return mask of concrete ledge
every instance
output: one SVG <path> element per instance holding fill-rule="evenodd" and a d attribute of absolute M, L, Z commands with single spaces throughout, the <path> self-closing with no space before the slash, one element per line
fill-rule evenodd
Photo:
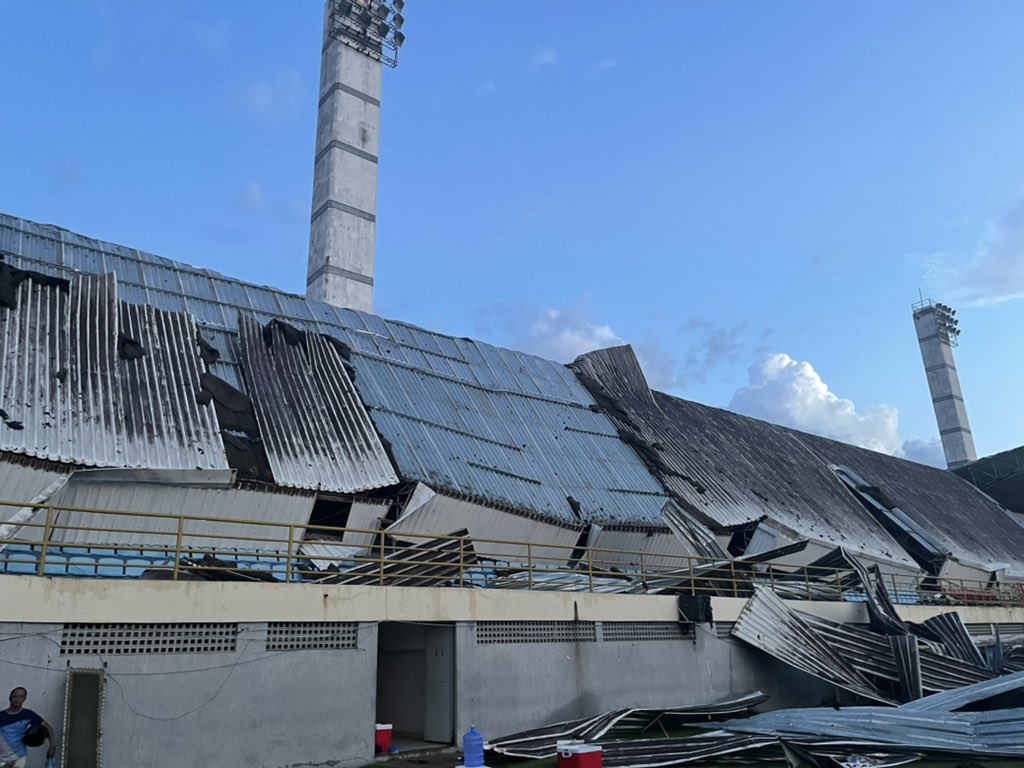
<path fill-rule="evenodd" d="M 314 621 L 443 621 L 674 621 L 678 618 L 676 597 L 502 590 L 255 583 L 81 579 L 4 575 L 0 577 L 0 612 L 8 622 L 43 623 L 107 623 Z M 906 620 L 917 621 L 955 610 L 966 623 L 1024 623 L 1024 608 L 897 606 L 898 613 Z M 865 623 L 869 620 L 863 603 L 792 601 L 792 608 L 840 622 Z M 713 615 L 717 622 L 735 622 L 745 602 L 744 598 L 712 598 Z"/>

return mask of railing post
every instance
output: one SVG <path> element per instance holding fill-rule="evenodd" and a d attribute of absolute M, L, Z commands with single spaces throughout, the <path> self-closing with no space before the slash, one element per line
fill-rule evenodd
<path fill-rule="evenodd" d="M 645 556 L 644 552 L 640 552 L 640 568 L 642 589 L 644 594 L 646 594 L 648 590 L 648 581 L 645 563 Z"/>
<path fill-rule="evenodd" d="M 465 543 L 466 537 L 463 536 L 459 538 L 459 587 L 461 588 L 465 586 L 464 580 L 465 564 Z"/>
<path fill-rule="evenodd" d="M 291 524 L 288 527 L 288 546 L 286 560 L 286 581 L 290 583 L 292 581 L 293 571 L 293 556 L 294 536 L 295 526 Z"/>
<path fill-rule="evenodd" d="M 177 525 L 175 548 L 175 558 L 172 576 L 172 580 L 178 580 L 180 569 L 181 551 L 183 535 L 184 517 L 179 515 Z"/>
<path fill-rule="evenodd" d="M 384 534 L 381 533 L 379 541 L 379 556 L 378 560 L 379 574 L 379 586 L 385 586 L 385 557 Z"/>
<path fill-rule="evenodd" d="M 688 555 L 687 558 L 690 574 L 691 595 L 697 595 L 696 586 L 696 577 L 695 572 L 694 559 L 692 555 Z"/>
<path fill-rule="evenodd" d="M 532 549 L 532 544 L 527 541 L 527 557 L 528 579 L 528 586 L 529 590 L 533 591 L 533 569 L 534 567 Z"/>
<path fill-rule="evenodd" d="M 40 553 L 40 558 L 38 566 L 38 575 L 42 577 L 45 573 L 45 568 L 48 551 L 48 545 L 52 530 L 53 522 L 53 509 L 52 505 L 47 505 L 46 510 L 46 517 L 42 539 Z"/>
<path fill-rule="evenodd" d="M 729 560 L 730 570 L 730 574 L 732 585 L 733 597 L 738 597 L 738 585 L 735 568 L 735 560 L 731 559 Z"/>
<path fill-rule="evenodd" d="M 593 570 L 593 552 L 592 548 L 588 546 L 587 549 L 588 571 L 588 578 L 589 592 L 594 593 Z"/>

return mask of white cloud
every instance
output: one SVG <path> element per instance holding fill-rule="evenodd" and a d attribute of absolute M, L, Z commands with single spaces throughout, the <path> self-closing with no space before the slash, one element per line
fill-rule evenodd
<path fill-rule="evenodd" d="M 594 72 L 598 72 L 614 68 L 617 64 L 616 58 L 612 57 L 607 57 L 596 64 L 593 69 Z"/>
<path fill-rule="evenodd" d="M 588 301 L 584 299 L 564 309 L 535 307 L 524 304 L 494 304 L 479 308 L 476 313 L 476 332 L 490 341 L 563 363 L 570 362 L 580 355 L 597 349 L 631 343 L 650 387 L 662 391 L 685 389 L 690 383 L 704 381 L 713 369 L 728 362 L 734 362 L 741 351 L 750 350 L 745 340 L 746 329 L 744 323 L 731 328 L 721 328 L 705 321 L 692 321 L 684 328 L 685 360 L 681 360 L 659 342 L 646 339 L 628 343 L 610 325 L 592 318 Z"/>
<path fill-rule="evenodd" d="M 261 117 L 272 118 L 295 112 L 301 105 L 304 89 L 301 77 L 295 70 L 288 69 L 279 73 L 269 80 L 259 80 L 251 83 L 242 90 L 241 103 L 249 111 Z"/>
<path fill-rule="evenodd" d="M 936 286 L 935 290 L 952 300 L 974 305 L 993 304 L 1024 297 L 1024 197 L 988 222 L 975 255 L 964 263 L 954 264 L 948 255 L 940 254 L 933 256 L 926 268 L 926 281 Z"/>
<path fill-rule="evenodd" d="M 555 48 L 538 46 L 531 60 L 531 65 L 537 68 L 556 64 L 559 60 L 559 56 L 558 52 Z"/>
<path fill-rule="evenodd" d="M 749 368 L 749 384 L 735 392 L 729 406 L 730 410 L 774 423 L 885 453 L 943 467 L 940 449 L 936 454 L 935 441 L 929 442 L 918 439 L 903 441 L 899 434 L 899 414 L 896 408 L 881 403 L 859 410 L 851 400 L 841 398 L 832 392 L 810 363 L 797 361 L 783 353 L 771 353 Z"/>
<path fill-rule="evenodd" d="M 552 308 L 539 308 L 513 304 L 495 304 L 479 309 L 475 317 L 478 331 L 514 348 L 548 359 L 564 363 L 570 362 L 579 355 L 593 350 L 626 343 L 607 325 L 589 320 L 587 301 L 581 301 L 564 310 Z"/>
<path fill-rule="evenodd" d="M 903 442 L 901 449 L 901 455 L 908 460 L 941 468 L 945 468 L 946 464 L 943 449 L 939 438 L 925 440 L 918 438 L 911 438 Z"/>

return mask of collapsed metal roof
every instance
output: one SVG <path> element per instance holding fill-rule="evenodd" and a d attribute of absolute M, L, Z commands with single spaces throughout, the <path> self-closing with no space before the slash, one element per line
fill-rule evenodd
<path fill-rule="evenodd" d="M 12 290 L 0 312 L 0 403 L 4 422 L 0 427 L 0 450 L 71 464 L 107 467 L 192 469 L 228 469 L 214 411 L 197 400 L 203 365 L 195 347 L 196 327 L 192 317 L 147 306 L 129 305 L 119 300 L 116 276 L 71 275 L 68 281 L 47 280 L 45 276 L 21 272 L 9 264 L 0 264 L 0 283 Z"/>
<path fill-rule="evenodd" d="M 1008 575 L 1024 579 L 1024 526 L 1010 513 L 954 473 L 820 437 L 781 428 L 776 429 L 795 435 L 824 463 L 849 467 L 873 486 L 877 495 L 886 502 L 885 506 L 902 510 L 913 522 L 937 541 L 958 561 L 988 571 L 1005 570 Z"/>
<path fill-rule="evenodd" d="M 626 346 L 599 350 L 583 355 L 569 366 L 581 378 L 679 504 L 718 530 L 768 518 L 805 537 L 906 566 L 914 564 L 905 552 L 840 482 L 833 471 L 802 444 L 801 434 L 764 422 L 666 395 L 649 389 L 632 349 Z"/>
<path fill-rule="evenodd" d="M 668 499 L 662 488 L 629 446 L 621 441 L 612 420 L 596 410 L 594 399 L 565 366 L 529 355 L 469 340 L 449 337 L 361 312 L 346 310 L 267 288 L 246 284 L 212 272 L 47 226 L 0 214 L 0 251 L 11 265 L 65 278 L 79 272 L 116 275 L 123 301 L 193 316 L 204 338 L 220 355 L 207 363 L 210 372 L 240 391 L 253 394 L 238 338 L 239 310 L 264 325 L 281 318 L 303 330 L 328 335 L 346 347 L 355 387 L 382 439 L 388 443 L 402 480 L 418 480 L 436 488 L 577 527 L 592 522 L 610 526 L 665 527 L 660 512 Z M 281 441 L 277 467 L 285 482 L 312 482 L 300 465 L 312 456 L 298 456 Z M 322 456 L 329 448 L 320 444 L 308 450 Z M 268 445 L 267 462 L 276 450 Z M 282 469 L 287 454 L 290 469 Z"/>
<path fill-rule="evenodd" d="M 239 338 L 241 356 L 253 396 L 252 402 L 275 483 L 286 487 L 313 488 L 341 492 L 352 492 L 392 485 L 399 482 L 378 436 L 361 404 L 337 350 L 320 335 L 295 332 L 277 322 L 262 328 L 253 317 L 239 316 Z"/>

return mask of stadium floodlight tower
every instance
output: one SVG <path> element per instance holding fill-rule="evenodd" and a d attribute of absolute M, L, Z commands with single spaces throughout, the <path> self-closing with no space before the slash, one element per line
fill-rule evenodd
<path fill-rule="evenodd" d="M 953 356 L 952 348 L 957 346 L 960 333 L 955 310 L 947 305 L 923 299 L 912 307 L 915 326 L 948 469 L 954 469 L 975 460 L 977 456 Z"/>
<path fill-rule="evenodd" d="M 397 66 L 398 51 L 405 39 L 402 32 L 404 0 L 326 0 L 321 68 L 307 283 L 307 296 L 338 306 L 372 312 L 378 153 L 381 97 L 382 65 Z"/>

